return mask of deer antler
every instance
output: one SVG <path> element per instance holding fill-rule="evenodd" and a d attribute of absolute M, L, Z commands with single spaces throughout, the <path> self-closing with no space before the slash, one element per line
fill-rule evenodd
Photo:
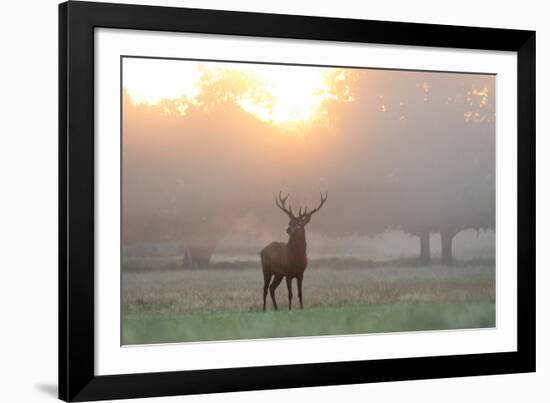
<path fill-rule="evenodd" d="M 289 194 L 288 194 L 284 197 L 282 197 L 282 192 L 279 192 L 278 197 L 275 198 L 275 202 L 278 208 L 280 209 L 292 219 L 296 218 L 293 213 L 291 207 L 290 204 L 287 210 L 285 203 L 289 196 Z"/>
<path fill-rule="evenodd" d="M 300 217 L 310 216 L 310 217 L 315 213 L 321 209 L 327 199 L 328 195 L 328 192 L 325 193 L 325 197 L 320 191 L 320 194 L 321 200 L 319 206 L 308 213 L 306 208 L 303 214 L 304 215 L 300 214 Z"/>

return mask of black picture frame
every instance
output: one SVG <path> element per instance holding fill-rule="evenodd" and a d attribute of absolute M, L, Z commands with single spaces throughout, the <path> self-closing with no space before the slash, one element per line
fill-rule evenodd
<path fill-rule="evenodd" d="M 535 32 L 517 30 L 311 17 L 118 4 L 78 2 L 71 1 L 59 5 L 59 398 L 66 401 L 81 401 L 330 385 L 527 372 L 535 370 Z M 517 346 L 516 352 L 288 365 L 96 376 L 94 370 L 94 38 L 94 29 L 98 27 L 282 38 L 509 51 L 517 52 L 518 175 Z"/>

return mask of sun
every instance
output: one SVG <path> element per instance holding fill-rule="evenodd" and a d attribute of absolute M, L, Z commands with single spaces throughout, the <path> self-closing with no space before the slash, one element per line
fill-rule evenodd
<path fill-rule="evenodd" d="M 234 100 L 242 109 L 261 120 L 280 126 L 287 127 L 311 123 L 318 117 L 324 101 L 335 97 L 330 88 L 330 77 L 340 77 L 334 74 L 335 69 L 319 67 L 261 64 L 227 63 L 201 62 L 175 60 L 138 59 L 124 59 L 123 72 L 123 86 L 134 102 L 154 105 L 165 99 L 175 99 L 183 96 L 191 102 L 200 94 L 200 84 L 205 71 L 215 75 L 221 71 L 237 71 L 245 76 L 253 77 L 262 87 L 263 97 L 244 96 Z"/>
<path fill-rule="evenodd" d="M 265 90 L 273 99 L 273 104 L 269 109 L 264 103 L 251 100 L 244 100 L 239 103 L 245 110 L 255 115 L 262 120 L 271 122 L 275 124 L 285 124 L 310 122 L 315 119 L 324 100 L 330 97 L 327 86 L 327 77 L 330 71 L 325 68 L 319 68 L 296 66 L 255 66 L 250 69 L 252 74 L 256 75 L 262 83 Z"/>

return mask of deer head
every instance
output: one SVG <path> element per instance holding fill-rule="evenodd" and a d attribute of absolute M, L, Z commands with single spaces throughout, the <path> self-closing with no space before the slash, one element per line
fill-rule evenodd
<path fill-rule="evenodd" d="M 307 206 L 303 212 L 300 206 L 297 217 L 293 212 L 291 206 L 286 207 L 286 202 L 289 196 L 288 194 L 284 197 L 282 196 L 282 192 L 279 192 L 278 197 L 275 198 L 275 202 L 278 208 L 282 210 L 290 219 L 287 230 L 286 229 L 287 234 L 291 236 L 300 231 L 303 231 L 305 226 L 308 224 L 313 214 L 320 210 L 324 204 L 328 196 L 328 192 L 326 192 L 324 196 L 320 193 L 321 200 L 319 206 L 310 211 L 309 212 Z"/>

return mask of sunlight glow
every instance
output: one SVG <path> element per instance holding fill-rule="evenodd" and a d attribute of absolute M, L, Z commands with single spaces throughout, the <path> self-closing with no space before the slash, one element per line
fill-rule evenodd
<path fill-rule="evenodd" d="M 322 68 L 313 68 L 281 66 L 256 66 L 251 72 L 255 73 L 263 84 L 265 90 L 274 97 L 274 103 L 272 109 L 270 110 L 249 100 L 244 100 L 239 103 L 244 109 L 254 114 L 261 119 L 277 123 L 310 121 L 315 117 L 323 101 L 330 96 L 327 92 L 325 78 L 330 71 Z"/>
<path fill-rule="evenodd" d="M 334 69 L 328 68 L 255 64 L 202 62 L 175 60 L 143 59 L 124 58 L 123 85 L 133 101 L 137 103 L 157 104 L 163 99 L 172 99 L 183 97 L 193 102 L 201 92 L 200 85 L 205 72 L 214 76 L 220 72 L 235 71 L 240 73 L 245 77 L 250 77 L 260 83 L 263 97 L 242 96 L 234 101 L 243 109 L 260 119 L 277 125 L 302 124 L 311 122 L 317 117 L 324 101 L 335 97 L 330 90 L 330 77 L 336 80 L 344 80 L 343 74 L 334 74 Z"/>

